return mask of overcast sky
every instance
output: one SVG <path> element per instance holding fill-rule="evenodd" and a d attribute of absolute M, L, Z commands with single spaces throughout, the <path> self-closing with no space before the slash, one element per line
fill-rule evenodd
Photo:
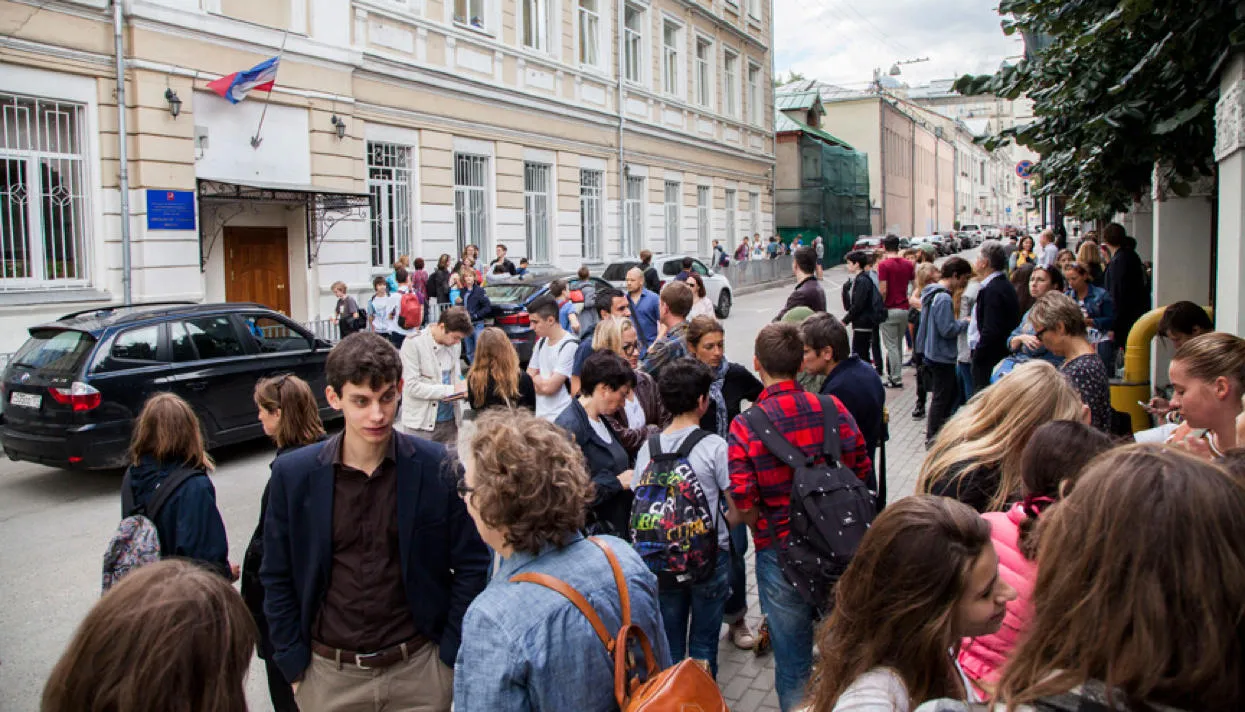
<path fill-rule="evenodd" d="M 809 78 L 844 85 L 863 85 L 871 80 L 873 68 L 880 67 L 886 73 L 895 61 L 927 57 L 931 61 L 903 66 L 900 80 L 911 85 L 973 73 L 993 73 L 1004 59 L 1020 54 L 1024 48 L 1019 36 L 1006 37 L 1001 29 L 996 0 L 774 0 L 775 72 L 785 76 L 793 69 Z"/>

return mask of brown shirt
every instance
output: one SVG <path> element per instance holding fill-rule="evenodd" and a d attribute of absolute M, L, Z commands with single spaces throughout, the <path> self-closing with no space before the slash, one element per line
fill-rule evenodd
<path fill-rule="evenodd" d="M 397 511 L 396 438 L 391 438 L 384 459 L 371 476 L 342 463 L 342 438 L 339 434 L 329 446 L 334 448 L 334 481 L 332 519 L 332 561 L 328 586 L 312 632 L 313 639 L 327 646 L 353 652 L 374 652 L 409 641 L 418 635 L 410 612 L 401 568 Z"/>

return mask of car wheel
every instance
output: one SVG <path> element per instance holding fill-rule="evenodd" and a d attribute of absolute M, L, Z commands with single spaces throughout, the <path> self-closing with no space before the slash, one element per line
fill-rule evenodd
<path fill-rule="evenodd" d="M 723 290 L 720 294 L 717 307 L 715 310 L 716 314 L 719 319 L 725 319 L 729 317 L 732 305 L 731 295 L 729 290 Z"/>

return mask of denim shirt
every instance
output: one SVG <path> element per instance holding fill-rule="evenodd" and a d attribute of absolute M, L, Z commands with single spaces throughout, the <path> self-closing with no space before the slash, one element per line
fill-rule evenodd
<path fill-rule="evenodd" d="M 1018 361 L 1033 359 L 1045 360 L 1056 367 L 1062 365 L 1064 359 L 1048 350 L 1043 346 L 1033 349 L 1022 346 L 1015 354 L 1021 357 Z M 1008 340 L 1009 346 L 1012 339 L 1022 335 L 1036 335 L 1036 331 L 1029 320 L 1032 308 L 1023 315 L 1019 325 L 1011 333 Z"/>
<path fill-rule="evenodd" d="M 538 556 L 518 552 L 505 559 L 485 590 L 473 601 L 464 618 L 462 640 L 456 661 L 454 680 L 454 707 L 457 712 L 505 712 L 525 710 L 600 712 L 615 710 L 613 660 L 585 617 L 568 599 L 550 589 L 531 583 L 510 583 L 509 578 L 518 573 L 541 572 L 562 580 L 585 596 L 612 636 L 621 628 L 620 600 L 608 560 L 597 546 L 577 534 L 564 548 L 546 547 Z M 632 607 L 632 623 L 643 629 L 652 644 L 659 670 L 672 664 L 658 605 L 656 578 L 630 546 L 618 538 L 600 537 L 612 548 L 625 574 Z"/>

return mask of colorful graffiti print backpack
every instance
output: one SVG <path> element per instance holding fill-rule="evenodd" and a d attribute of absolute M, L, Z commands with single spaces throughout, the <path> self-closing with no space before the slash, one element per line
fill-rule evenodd
<path fill-rule="evenodd" d="M 122 482 L 122 519 L 107 547 L 103 558 L 102 589 L 104 594 L 125 575 L 134 569 L 159 561 L 162 555 L 155 520 L 166 502 L 186 481 L 203 471 L 187 467 L 180 467 L 173 470 L 158 486 L 144 506 L 139 507 L 135 505 L 131 481 L 131 472 L 127 469 Z"/>
<path fill-rule="evenodd" d="M 702 581 L 714 572 L 718 548 L 714 514 L 688 458 L 691 452 L 709 433 L 699 428 L 690 432 L 676 451 L 668 453 L 661 451 L 660 434 L 651 435 L 648 442 L 651 460 L 633 487 L 634 495 L 630 525 L 633 547 L 657 577 L 660 587 L 686 587 Z"/>

